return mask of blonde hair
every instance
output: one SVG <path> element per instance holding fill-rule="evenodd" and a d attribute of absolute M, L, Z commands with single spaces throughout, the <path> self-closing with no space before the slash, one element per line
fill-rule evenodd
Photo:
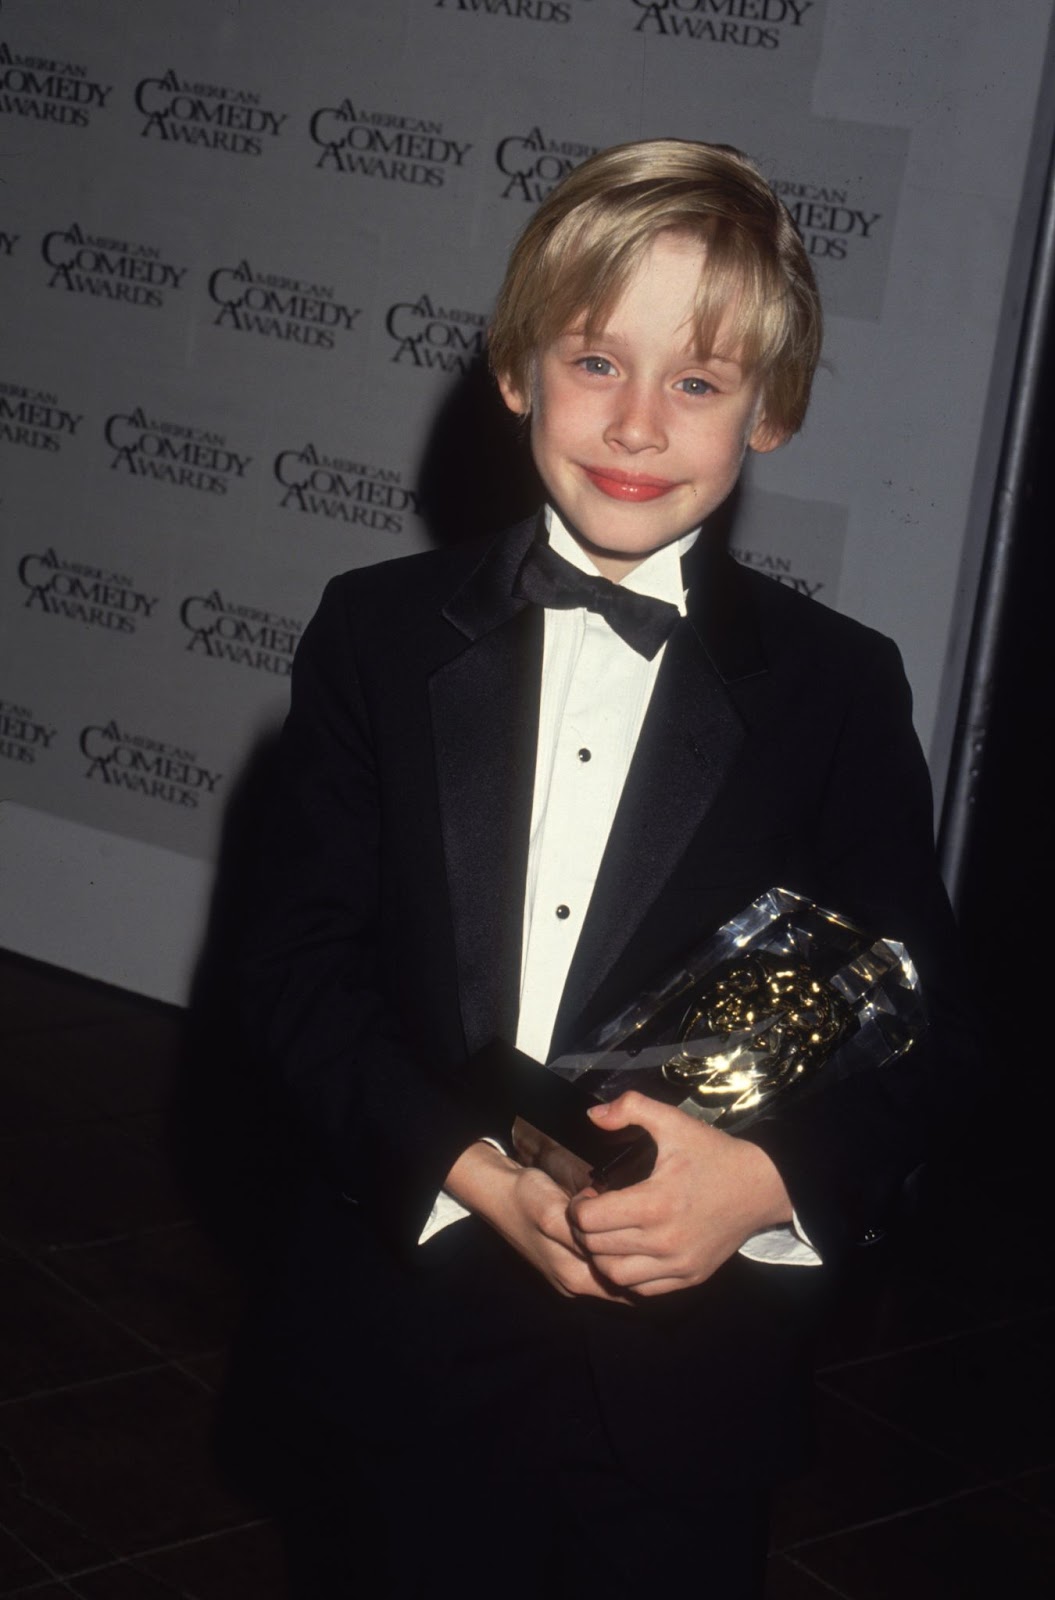
<path fill-rule="evenodd" d="M 574 169 L 541 203 L 513 248 L 490 328 L 489 351 L 493 372 L 525 396 L 530 395 L 536 354 L 583 318 L 588 338 L 597 334 L 635 269 L 658 235 L 669 232 L 696 239 L 707 251 L 695 309 L 696 348 L 700 355 L 731 353 L 760 381 L 763 419 L 773 429 L 789 435 L 802 426 L 821 343 L 822 319 L 818 292 L 809 259 L 788 212 L 753 163 L 732 147 L 668 139 L 625 144 L 605 150 Z M 727 315 L 729 351 L 716 351 L 715 341 Z"/>

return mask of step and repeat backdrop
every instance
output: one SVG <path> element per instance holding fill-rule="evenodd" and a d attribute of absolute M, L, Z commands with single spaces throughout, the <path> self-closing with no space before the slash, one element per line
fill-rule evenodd
<path fill-rule="evenodd" d="M 252 0 L 4 0 L 0 8 L 0 775 L 4 945 L 169 999 L 183 998 L 201 935 L 225 809 L 253 752 L 281 721 L 296 642 L 332 572 L 409 553 L 478 526 L 518 476 L 506 458 L 517 445 L 480 370 L 487 318 L 510 242 L 550 186 L 596 148 L 638 137 L 672 136 L 733 142 L 757 158 L 789 206 L 817 269 L 829 317 L 825 359 L 807 429 L 783 451 L 753 463 L 736 505 L 732 542 L 739 560 L 895 635 L 905 656 L 938 786 L 944 774 L 1036 208 L 1051 0 L 883 0 Z"/>

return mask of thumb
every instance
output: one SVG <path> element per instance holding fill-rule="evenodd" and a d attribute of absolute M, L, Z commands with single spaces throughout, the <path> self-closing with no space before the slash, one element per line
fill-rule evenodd
<path fill-rule="evenodd" d="M 676 1108 L 670 1107 L 635 1090 L 625 1092 L 609 1103 L 603 1103 L 589 1108 L 588 1115 L 601 1128 L 614 1130 L 635 1124 L 654 1134 L 662 1132 L 668 1126 L 671 1114 L 677 1115 Z"/>

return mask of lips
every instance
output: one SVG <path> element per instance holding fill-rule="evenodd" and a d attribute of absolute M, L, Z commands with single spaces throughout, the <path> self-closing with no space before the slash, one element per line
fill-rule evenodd
<path fill-rule="evenodd" d="M 674 481 L 656 478 L 645 475 L 632 474 L 609 468 L 602 469 L 584 466 L 582 470 L 591 483 L 601 492 L 614 499 L 632 502 L 642 502 L 654 500 L 668 494 L 677 486 Z"/>

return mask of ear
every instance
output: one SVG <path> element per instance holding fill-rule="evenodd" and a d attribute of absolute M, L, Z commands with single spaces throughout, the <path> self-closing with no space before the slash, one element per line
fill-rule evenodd
<path fill-rule="evenodd" d="M 531 408 L 529 399 L 507 374 L 497 374 L 497 381 L 498 387 L 503 400 L 510 411 L 519 416 L 526 417 L 530 412 Z"/>
<path fill-rule="evenodd" d="M 785 444 L 790 436 L 789 430 L 782 429 L 768 422 L 761 413 L 748 438 L 748 447 L 758 453 L 768 453 Z"/>

